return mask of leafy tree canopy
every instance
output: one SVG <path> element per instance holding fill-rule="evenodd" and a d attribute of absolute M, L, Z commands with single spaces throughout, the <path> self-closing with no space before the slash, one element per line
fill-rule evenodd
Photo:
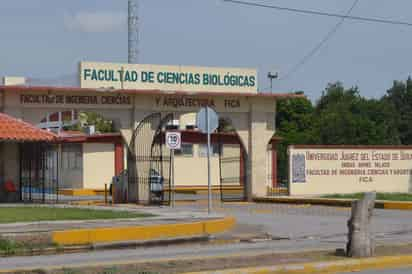
<path fill-rule="evenodd" d="M 400 143 L 407 145 L 412 144 L 412 80 L 410 76 L 405 82 L 399 81 L 394 81 L 393 86 L 388 90 L 386 95 L 382 99 L 382 101 L 389 104 L 395 110 L 391 118 L 395 120 L 396 126 L 399 133 Z"/>
<path fill-rule="evenodd" d="M 361 96 L 358 88 L 356 87 L 345 89 L 341 83 L 338 82 L 333 84 L 328 85 L 315 107 L 315 115 L 313 118 L 316 122 L 316 134 L 318 137 L 317 143 L 322 144 L 374 145 L 383 144 L 399 144 L 399 135 L 396 127 L 394 115 L 394 107 L 383 100 L 367 99 Z"/>

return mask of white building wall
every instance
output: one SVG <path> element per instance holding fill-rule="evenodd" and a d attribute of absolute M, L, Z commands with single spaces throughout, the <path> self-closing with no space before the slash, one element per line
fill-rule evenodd
<path fill-rule="evenodd" d="M 175 156 L 175 184 L 177 187 L 192 186 L 200 186 L 204 187 L 208 185 L 207 168 L 207 157 L 201 157 L 199 154 L 199 145 L 194 143 L 193 148 L 193 156 Z M 220 181 L 219 164 L 219 159 L 218 155 L 211 156 L 211 182 L 213 186 L 219 186 Z"/>
<path fill-rule="evenodd" d="M 110 184 L 115 173 L 114 165 L 115 157 L 114 144 L 100 143 L 83 143 L 83 188 L 88 189 L 104 189 L 105 184 Z"/>

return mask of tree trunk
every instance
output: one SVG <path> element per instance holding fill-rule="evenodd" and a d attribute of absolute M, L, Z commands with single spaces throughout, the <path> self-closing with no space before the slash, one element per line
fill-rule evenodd
<path fill-rule="evenodd" d="M 370 223 L 375 203 L 376 194 L 374 191 L 369 193 L 365 193 L 364 198 L 353 202 L 352 205 L 351 217 L 348 222 L 348 229 L 349 229 L 347 246 L 346 253 L 348 257 L 369 257 L 374 255 L 375 248 L 375 244 L 373 236 L 370 227 Z"/>

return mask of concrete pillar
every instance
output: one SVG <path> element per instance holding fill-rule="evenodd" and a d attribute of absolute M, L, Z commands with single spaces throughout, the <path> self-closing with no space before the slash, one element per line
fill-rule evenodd
<path fill-rule="evenodd" d="M 130 147 L 132 137 L 138 123 L 137 119 L 138 113 L 136 107 L 137 102 L 135 94 L 133 97 L 133 107 L 131 111 L 130 120 L 130 130 L 122 130 L 121 133 L 127 145 L 127 159 L 133 160 L 130 156 L 134 153 L 131 152 L 135 150 L 135 147 Z M 138 198 L 139 196 L 138 192 L 137 179 L 137 167 L 136 163 L 131 162 L 127 161 L 128 177 L 128 192 L 127 196 L 128 202 L 138 202 Z"/>
<path fill-rule="evenodd" d="M 150 163 L 147 159 L 150 155 L 150 147 L 160 120 L 159 119 L 160 117 L 149 120 L 141 124 L 144 119 L 155 111 L 146 110 L 139 107 L 140 101 L 134 96 L 134 106 L 132 110 L 132 115 L 131 124 L 132 130 L 130 135 L 127 139 L 129 144 L 136 128 L 140 125 L 145 128 L 144 129 L 135 141 L 135 146 L 129 148 L 135 151 L 139 151 L 139 157 L 146 156 L 146 160 L 138 159 L 134 167 L 128 166 L 129 176 L 135 177 L 130 180 L 138 183 L 136 184 L 128 184 L 128 198 L 129 202 L 136 202 L 140 204 L 144 204 L 150 202 L 150 190 L 149 181 L 139 181 L 137 177 L 144 178 L 142 177 L 147 177 L 150 169 Z M 121 133 L 125 135 L 126 131 Z"/>
<path fill-rule="evenodd" d="M 266 196 L 267 193 L 266 184 L 268 161 L 267 147 L 270 140 L 274 133 L 275 107 L 275 101 L 259 98 L 254 98 L 250 100 L 250 121 L 248 150 L 249 154 L 248 161 L 248 181 L 249 185 L 248 194 L 248 200 L 250 200 L 254 197 L 259 197 Z"/>

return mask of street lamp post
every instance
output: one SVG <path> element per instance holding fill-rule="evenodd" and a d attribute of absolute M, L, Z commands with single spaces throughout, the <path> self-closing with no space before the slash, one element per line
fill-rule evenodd
<path fill-rule="evenodd" d="M 268 77 L 270 81 L 270 90 L 272 94 L 273 80 L 273 79 L 277 79 L 278 77 L 278 73 L 276 72 L 268 72 L 267 78 Z"/>

